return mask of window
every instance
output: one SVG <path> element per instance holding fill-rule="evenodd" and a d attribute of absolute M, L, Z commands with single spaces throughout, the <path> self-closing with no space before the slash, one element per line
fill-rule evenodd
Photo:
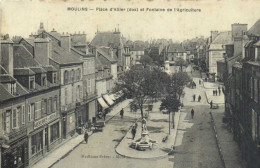
<path fill-rule="evenodd" d="M 35 119 L 37 119 L 41 118 L 41 101 L 37 101 L 39 102 L 36 102 L 35 107 Z"/>
<path fill-rule="evenodd" d="M 31 122 L 32 120 L 32 114 L 31 109 L 31 105 L 29 103 L 28 108 L 28 122 Z"/>
<path fill-rule="evenodd" d="M 42 100 L 42 104 L 41 102 L 42 105 L 41 106 L 42 114 L 46 114 L 47 112 L 47 99 Z"/>
<path fill-rule="evenodd" d="M 31 89 L 31 90 L 35 88 L 35 81 L 34 77 L 30 77 L 29 89 Z"/>
<path fill-rule="evenodd" d="M 254 101 L 257 102 L 258 102 L 258 80 L 256 79 L 254 79 Z"/>
<path fill-rule="evenodd" d="M 69 75 L 68 71 L 65 71 L 64 74 L 64 82 L 65 84 L 68 83 L 69 79 Z"/>
<path fill-rule="evenodd" d="M 42 86 L 46 86 L 47 85 L 46 81 L 46 77 L 43 77 L 42 80 Z"/>
<path fill-rule="evenodd" d="M 81 70 L 82 69 L 78 68 L 78 74 L 77 79 L 80 80 L 81 78 Z"/>
<path fill-rule="evenodd" d="M 53 83 L 57 83 L 57 73 L 53 73 Z"/>
<path fill-rule="evenodd" d="M 88 79 L 87 84 L 87 92 L 90 93 L 91 91 L 91 79 Z"/>
<path fill-rule="evenodd" d="M 50 139 L 51 143 L 58 139 L 59 137 L 59 122 L 58 122 L 54 124 L 53 124 L 50 129 L 51 129 L 51 135 Z"/>
<path fill-rule="evenodd" d="M 17 110 L 15 109 L 13 109 L 12 116 L 12 127 L 14 130 L 17 126 Z"/>
<path fill-rule="evenodd" d="M 52 98 L 49 98 L 48 101 L 48 109 L 47 113 L 50 114 L 52 113 Z"/>
<path fill-rule="evenodd" d="M 56 112 L 57 110 L 57 97 L 56 95 L 53 101 L 53 112 Z"/>
<path fill-rule="evenodd" d="M 43 131 L 42 131 L 38 133 L 37 133 L 31 137 L 31 151 L 32 155 L 34 155 L 41 151 L 43 147 Z"/>
<path fill-rule="evenodd" d="M 4 132 L 9 133 L 10 133 L 11 121 L 11 110 L 6 110 L 5 114 L 4 112 L 3 115 L 3 128 Z"/>
<path fill-rule="evenodd" d="M 22 123 L 24 126 L 25 122 L 25 109 L 23 105 L 22 107 Z"/>
<path fill-rule="evenodd" d="M 7 125 L 6 120 L 6 113 L 5 111 L 2 115 L 3 121 L 3 131 L 6 132 Z"/>
<path fill-rule="evenodd" d="M 68 102 L 68 91 L 66 87 L 65 89 L 65 103 L 67 106 Z"/>
<path fill-rule="evenodd" d="M 75 73 L 73 69 L 71 72 L 71 81 L 73 82 L 75 79 Z"/>

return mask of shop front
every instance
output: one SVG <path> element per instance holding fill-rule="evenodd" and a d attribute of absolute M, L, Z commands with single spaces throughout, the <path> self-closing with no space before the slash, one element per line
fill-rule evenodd
<path fill-rule="evenodd" d="M 73 136 L 75 134 L 76 128 L 76 122 L 75 117 L 76 119 L 75 110 L 76 109 L 74 109 L 70 111 L 62 114 L 62 135 L 63 139 L 65 139 L 69 136 Z"/>
<path fill-rule="evenodd" d="M 56 113 L 54 113 L 34 122 L 34 130 L 28 135 L 29 157 L 29 165 L 32 165 L 42 158 L 45 154 L 55 148 L 61 141 L 61 124 L 60 119 L 56 117 Z"/>
<path fill-rule="evenodd" d="M 9 135 L 9 140 L 7 141 L 8 147 L 9 148 L 2 148 L 1 158 L 2 157 L 1 167 L 16 168 L 22 168 L 27 167 L 28 163 L 28 142 L 26 129 L 23 129 L 18 132 L 14 133 L 11 135 Z"/>

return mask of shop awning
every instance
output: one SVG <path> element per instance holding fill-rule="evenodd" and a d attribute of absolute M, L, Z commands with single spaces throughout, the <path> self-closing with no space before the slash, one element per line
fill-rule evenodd
<path fill-rule="evenodd" d="M 115 94 L 110 94 L 109 96 L 114 102 L 116 99 L 116 98 Z"/>
<path fill-rule="evenodd" d="M 99 99 L 98 97 L 98 101 L 100 105 L 101 105 L 103 109 L 105 109 L 109 107 L 105 102 L 101 96 Z"/>
<path fill-rule="evenodd" d="M 103 96 L 105 100 L 109 105 L 113 105 L 114 103 L 114 102 L 107 94 Z"/>

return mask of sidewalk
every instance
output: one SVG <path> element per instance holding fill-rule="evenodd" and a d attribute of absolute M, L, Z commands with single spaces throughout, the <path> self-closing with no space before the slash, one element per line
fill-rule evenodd
<path fill-rule="evenodd" d="M 226 125 L 222 123 L 222 119 L 224 115 L 223 112 L 223 110 L 225 109 L 221 108 L 213 111 L 212 114 L 216 128 L 217 134 L 217 136 L 223 157 L 223 158 L 226 168 L 243 168 L 241 159 L 240 152 L 239 148 L 237 144 L 233 139 L 233 135 L 228 129 Z"/>
<path fill-rule="evenodd" d="M 74 138 L 71 139 L 61 145 L 61 146 L 47 154 L 46 156 L 34 165 L 31 167 L 36 168 L 47 168 L 52 166 L 58 162 L 63 158 L 65 157 L 71 152 L 78 146 L 80 145 L 80 143 L 84 141 L 84 134 L 80 135 L 79 135 Z M 115 105 L 109 114 L 107 114 L 106 122 L 107 122 L 113 118 L 122 108 L 124 108 L 129 105 L 129 104 L 131 100 L 129 99 L 126 100 L 122 102 L 117 105 Z M 89 137 L 90 136 L 93 134 L 91 130 L 89 133 Z"/>
<path fill-rule="evenodd" d="M 213 90 L 215 89 L 208 89 L 205 91 L 206 99 L 207 97 L 207 101 L 209 104 L 212 100 L 213 104 L 224 104 L 225 102 L 224 94 L 223 94 L 221 90 L 221 94 L 216 96 L 213 96 Z"/>
<path fill-rule="evenodd" d="M 159 107 L 161 102 L 158 102 L 154 103 L 153 111 L 149 113 L 149 118 L 147 121 L 147 129 L 149 132 L 149 138 L 156 141 L 156 144 L 154 145 L 152 150 L 140 151 L 129 147 L 131 143 L 140 138 L 141 136 L 141 123 L 139 120 L 137 129 L 136 136 L 134 140 L 132 140 L 131 127 L 125 136 L 119 144 L 116 149 L 116 152 L 121 155 L 127 157 L 133 158 L 146 159 L 164 157 L 168 155 L 173 149 L 173 144 L 174 146 L 179 120 L 180 112 L 176 112 L 175 115 L 174 119 L 175 123 L 175 129 L 172 128 L 172 123 L 171 126 L 171 133 L 166 142 L 162 142 L 162 139 L 167 135 L 169 131 L 168 114 L 163 114 L 159 111 Z"/>

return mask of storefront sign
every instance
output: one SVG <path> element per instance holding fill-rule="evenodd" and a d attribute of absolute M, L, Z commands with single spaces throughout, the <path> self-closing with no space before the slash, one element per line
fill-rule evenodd
<path fill-rule="evenodd" d="M 55 119 L 56 117 L 56 113 L 54 113 L 52 114 L 47 116 L 39 120 L 34 122 L 34 129 L 38 128 L 42 126 Z"/>

